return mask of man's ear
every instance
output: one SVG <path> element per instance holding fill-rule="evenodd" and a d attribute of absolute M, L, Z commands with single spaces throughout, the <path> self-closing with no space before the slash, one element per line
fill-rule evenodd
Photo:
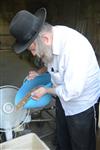
<path fill-rule="evenodd" d="M 42 40 L 44 43 L 45 44 L 48 46 L 51 45 L 52 38 L 50 33 L 44 33 L 42 36 Z"/>

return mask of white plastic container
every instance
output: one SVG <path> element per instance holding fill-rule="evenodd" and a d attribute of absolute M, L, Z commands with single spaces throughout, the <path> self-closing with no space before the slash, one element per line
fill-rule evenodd
<path fill-rule="evenodd" d="M 34 133 L 31 133 L 24 135 L 14 139 L 0 144 L 0 150 L 50 150 L 44 142 Z"/>

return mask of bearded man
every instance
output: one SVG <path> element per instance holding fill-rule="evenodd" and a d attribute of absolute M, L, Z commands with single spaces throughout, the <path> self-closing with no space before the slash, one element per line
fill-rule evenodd
<path fill-rule="evenodd" d="M 73 29 L 66 26 L 57 25 L 53 26 L 45 22 L 46 16 L 46 8 L 39 8 L 34 15 L 26 10 L 22 10 L 17 13 L 12 20 L 10 24 L 10 33 L 14 36 L 16 40 L 13 46 L 16 53 L 20 53 L 26 50 L 26 49 L 31 52 L 34 57 L 36 55 L 41 58 L 44 63 L 45 67 L 40 72 L 30 71 L 28 77 L 29 80 L 35 78 L 38 74 L 47 70 L 50 73 L 53 86 L 52 88 L 48 88 L 40 87 L 32 92 L 33 98 L 37 100 L 42 96 L 47 93 L 57 96 L 56 101 L 56 114 L 57 136 L 57 145 L 56 150 L 96 150 L 96 139 L 95 126 L 96 128 L 95 120 L 96 118 L 95 105 L 97 102 L 100 95 L 100 71 L 94 51 L 89 41 L 81 34 Z"/>

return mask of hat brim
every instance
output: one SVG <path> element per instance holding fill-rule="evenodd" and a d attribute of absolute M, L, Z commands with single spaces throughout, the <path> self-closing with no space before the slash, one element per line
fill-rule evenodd
<path fill-rule="evenodd" d="M 40 20 L 40 26 L 38 27 L 38 31 L 36 33 L 31 39 L 32 40 L 30 40 L 26 43 L 22 44 L 24 43 L 20 43 L 16 41 L 13 45 L 13 48 L 16 53 L 20 53 L 26 50 L 32 43 L 37 37 L 45 21 L 46 17 L 46 9 L 45 8 L 41 8 L 36 11 L 35 16 L 37 16 Z"/>

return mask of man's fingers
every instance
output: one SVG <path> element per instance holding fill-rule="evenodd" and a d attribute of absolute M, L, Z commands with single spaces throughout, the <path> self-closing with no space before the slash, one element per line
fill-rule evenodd
<path fill-rule="evenodd" d="M 34 79 L 37 75 L 38 77 L 38 73 L 34 71 L 30 71 L 28 76 L 27 79 L 29 80 Z"/>

